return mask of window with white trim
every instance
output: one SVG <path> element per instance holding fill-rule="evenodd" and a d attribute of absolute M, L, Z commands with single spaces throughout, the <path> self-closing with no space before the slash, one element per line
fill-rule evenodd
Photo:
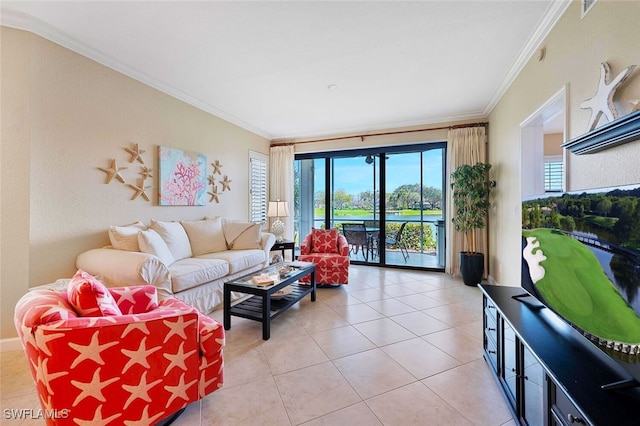
<path fill-rule="evenodd" d="M 268 156 L 254 151 L 249 151 L 249 221 L 256 223 L 266 223 L 267 219 L 268 169 Z"/>

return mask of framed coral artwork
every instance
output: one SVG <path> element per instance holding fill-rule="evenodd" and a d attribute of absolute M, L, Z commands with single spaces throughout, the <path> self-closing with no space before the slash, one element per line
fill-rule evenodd
<path fill-rule="evenodd" d="M 159 206 L 206 206 L 206 157 L 201 154 L 163 146 L 159 146 Z"/>

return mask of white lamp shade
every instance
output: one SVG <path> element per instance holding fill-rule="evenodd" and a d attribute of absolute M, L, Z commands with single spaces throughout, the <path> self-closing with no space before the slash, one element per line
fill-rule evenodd
<path fill-rule="evenodd" d="M 267 215 L 269 217 L 285 217 L 289 216 L 288 202 L 284 201 L 276 200 L 278 201 L 273 201 L 269 202 L 268 210 Z"/>

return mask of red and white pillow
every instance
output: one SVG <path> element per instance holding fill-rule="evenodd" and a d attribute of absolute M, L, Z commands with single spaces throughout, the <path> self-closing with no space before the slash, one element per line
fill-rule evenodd
<path fill-rule="evenodd" d="M 69 301 L 78 315 L 85 317 L 116 316 L 122 315 L 122 313 L 113 297 L 105 285 L 90 274 L 82 270 L 78 270 L 68 284 L 67 293 Z"/>
<path fill-rule="evenodd" d="M 338 236 L 339 234 L 336 228 L 327 229 L 325 230 L 312 228 L 311 239 L 312 249 L 311 251 L 315 253 L 339 253 L 337 241 L 338 241 Z"/>

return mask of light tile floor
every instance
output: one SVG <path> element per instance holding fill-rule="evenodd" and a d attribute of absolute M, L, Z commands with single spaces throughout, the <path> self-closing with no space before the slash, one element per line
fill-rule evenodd
<path fill-rule="evenodd" d="M 437 273 L 390 269 L 352 265 L 349 286 L 319 289 L 316 303 L 311 303 L 308 297 L 273 321 L 270 340 L 262 341 L 260 323 L 234 317 L 226 335 L 224 388 L 187 407 L 174 426 L 206 425 L 399 425 L 515 425 L 499 390 L 482 357 L 482 298 L 479 289 L 465 286 L 460 279 Z M 38 408 L 37 396 L 22 351 L 0 353 L 1 408 Z M 2 420 L 2 424 L 29 425 L 39 422 Z M 222 311 L 215 311 L 212 316 L 222 322 Z"/>

